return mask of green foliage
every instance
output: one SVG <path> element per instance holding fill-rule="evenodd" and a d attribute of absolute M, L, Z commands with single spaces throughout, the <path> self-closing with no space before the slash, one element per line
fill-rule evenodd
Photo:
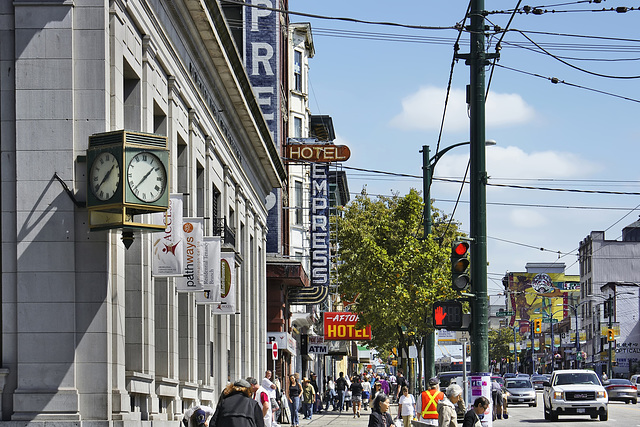
<path fill-rule="evenodd" d="M 497 330 L 491 330 L 488 332 L 489 348 L 489 359 L 499 361 L 503 358 L 509 358 L 513 359 L 513 353 L 509 348 L 509 344 L 513 345 L 514 341 L 514 333 L 513 328 L 501 328 Z M 515 337 L 517 343 L 521 342 L 523 338 L 517 331 Z"/>
<path fill-rule="evenodd" d="M 360 323 L 372 325 L 373 341 L 369 344 L 383 351 L 388 351 L 403 341 L 421 343 L 422 335 L 433 330 L 431 324 L 433 301 L 453 298 L 457 295 L 451 290 L 450 267 L 450 244 L 459 234 L 456 223 L 436 225 L 427 239 L 423 239 L 423 199 L 415 189 L 405 196 L 379 197 L 374 200 L 363 194 L 356 197 L 335 220 L 335 227 L 339 248 L 337 274 L 339 290 L 345 301 L 356 301 L 349 307 L 352 311 L 360 313 Z M 448 220 L 434 209 L 434 222 Z M 439 243 L 431 237 L 436 236 Z"/>

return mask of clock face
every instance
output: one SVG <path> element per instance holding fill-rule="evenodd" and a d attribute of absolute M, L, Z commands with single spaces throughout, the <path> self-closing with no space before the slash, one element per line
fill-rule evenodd
<path fill-rule="evenodd" d="M 166 171 L 160 159 L 155 155 L 149 152 L 140 152 L 133 157 L 129 163 L 127 170 L 127 178 L 128 184 L 131 190 L 136 197 L 144 202 L 150 203 L 158 200 L 164 193 L 166 181 Z"/>
<path fill-rule="evenodd" d="M 119 186 L 120 178 L 120 166 L 116 157 L 111 153 L 107 152 L 103 152 L 96 157 L 91 166 L 90 173 L 90 187 L 92 192 L 96 198 L 102 201 L 108 200 L 113 197 Z"/>

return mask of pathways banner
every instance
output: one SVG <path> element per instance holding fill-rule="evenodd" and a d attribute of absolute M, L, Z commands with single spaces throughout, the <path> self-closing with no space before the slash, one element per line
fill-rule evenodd
<path fill-rule="evenodd" d="M 202 253 L 203 251 L 203 263 L 202 267 L 203 273 L 203 284 L 204 290 L 196 292 L 196 304 L 216 304 L 221 302 L 221 275 L 220 271 L 221 259 L 221 236 L 203 237 Z"/>
<path fill-rule="evenodd" d="M 235 252 L 221 252 L 220 269 L 220 303 L 211 305 L 212 314 L 224 315 L 229 314 L 235 314 L 239 312 L 236 301 L 237 297 L 237 282 L 235 266 Z"/>
<path fill-rule="evenodd" d="M 184 264 L 182 277 L 176 278 L 176 287 L 179 292 L 204 290 L 202 251 L 203 239 L 203 218 L 184 218 L 182 229 L 183 235 Z"/>

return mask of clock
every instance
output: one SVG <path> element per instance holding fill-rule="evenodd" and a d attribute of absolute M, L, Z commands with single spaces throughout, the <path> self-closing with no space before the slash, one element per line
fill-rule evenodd
<path fill-rule="evenodd" d="M 106 201 L 114 197 L 119 187 L 120 181 L 120 165 L 117 157 L 112 152 L 104 151 L 97 155 L 94 159 L 91 165 L 89 175 L 89 186 L 94 196 L 101 201 Z"/>
<path fill-rule="evenodd" d="M 127 181 L 129 188 L 133 195 L 143 202 L 150 203 L 157 201 L 162 197 L 165 191 L 167 182 L 167 177 L 166 170 L 163 163 L 158 156 L 153 153 L 147 151 L 143 151 L 135 154 L 129 161 L 127 168 Z"/>

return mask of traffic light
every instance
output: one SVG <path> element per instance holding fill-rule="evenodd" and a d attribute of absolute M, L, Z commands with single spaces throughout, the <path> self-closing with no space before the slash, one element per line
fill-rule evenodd
<path fill-rule="evenodd" d="M 455 290 L 462 291 L 466 289 L 470 284 L 471 280 L 469 272 L 470 262 L 469 243 L 464 241 L 455 241 L 452 245 L 451 261 L 452 279 L 452 286 Z"/>
<path fill-rule="evenodd" d="M 463 320 L 462 303 L 458 301 L 440 301 L 434 303 L 433 307 L 434 309 L 433 324 L 436 329 L 443 329 L 454 330 L 462 328 Z"/>
<path fill-rule="evenodd" d="M 542 325 L 542 320 L 538 318 L 539 319 L 534 319 L 534 333 L 539 334 L 541 333 Z"/>
<path fill-rule="evenodd" d="M 607 331 L 607 338 L 609 342 L 614 341 L 615 341 L 615 334 L 614 329 L 610 328 L 608 328 Z"/>

